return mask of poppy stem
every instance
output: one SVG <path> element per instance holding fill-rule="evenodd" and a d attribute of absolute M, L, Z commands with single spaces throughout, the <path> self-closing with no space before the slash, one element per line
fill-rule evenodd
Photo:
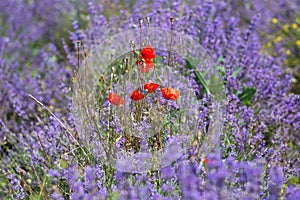
<path fill-rule="evenodd" d="M 147 22 L 147 28 L 150 29 L 150 22 L 150 18 L 151 17 L 147 16 L 145 18 Z M 152 35 L 152 31 L 150 30 L 149 39 L 149 43 L 150 45 Z"/>
<path fill-rule="evenodd" d="M 152 43 L 151 42 L 152 34 L 152 29 L 150 29 L 150 18 L 151 17 L 147 16 L 145 18 L 147 22 L 147 27 L 149 31 L 149 40 L 148 44 Z M 157 80 L 157 74 L 155 64 L 154 66 L 154 71 L 155 77 Z M 153 63 L 156 63 L 156 58 L 157 57 L 153 58 Z"/>
<path fill-rule="evenodd" d="M 110 80 L 111 78 L 110 83 L 110 92 L 113 93 L 113 89 L 112 84 L 113 82 L 114 68 L 112 65 L 111 71 L 111 75 Z M 109 105 L 108 110 L 108 114 L 109 114 L 107 127 L 108 133 L 109 135 L 110 123 L 111 108 L 111 105 Z M 111 55 L 110 61 L 112 61 L 113 55 Z M 109 139 L 109 136 L 108 137 Z"/>
<path fill-rule="evenodd" d="M 141 18 L 139 19 L 140 33 L 140 50 L 142 50 L 142 29 L 143 19 Z"/>
<path fill-rule="evenodd" d="M 143 19 L 141 18 L 139 19 L 140 33 L 140 42 L 139 40 L 140 46 L 140 54 L 142 50 L 142 29 Z M 140 87 L 142 87 L 142 83 L 141 79 L 140 72 L 138 72 L 138 78 L 140 83 Z M 139 69 L 138 71 L 140 71 Z"/>
<path fill-rule="evenodd" d="M 123 94 L 125 98 L 126 92 L 126 71 L 128 70 L 129 60 L 127 57 L 124 59 L 125 64 L 124 65 L 124 71 L 123 80 L 124 78 L 123 87 Z M 125 113 L 125 106 L 126 105 L 122 106 L 123 113 Z M 125 100 L 126 100 L 124 97 L 124 104 L 126 103 Z"/>
<path fill-rule="evenodd" d="M 171 34 L 170 41 L 170 45 L 168 53 L 168 66 L 170 66 L 171 62 L 170 64 L 171 55 L 172 41 L 173 37 L 171 36 L 173 36 L 172 31 L 173 30 L 174 18 L 172 17 L 170 18 L 171 26 Z"/>
<path fill-rule="evenodd" d="M 124 60 L 124 73 L 123 77 L 124 81 L 123 86 L 123 93 L 126 94 L 125 87 L 126 89 L 126 72 L 128 69 L 129 63 L 129 59 L 126 57 Z"/>
<path fill-rule="evenodd" d="M 136 58 L 136 52 L 135 54 L 136 49 L 136 45 L 134 41 L 132 39 L 130 42 L 131 51 L 130 54 L 130 65 L 134 64 L 133 63 L 132 61 Z"/>
<path fill-rule="evenodd" d="M 174 18 L 172 17 L 170 18 L 171 26 L 171 34 L 170 41 L 170 45 L 168 53 L 168 67 L 170 67 L 171 61 L 171 55 L 173 38 L 173 34 L 172 29 L 173 31 Z M 169 69 L 167 73 L 168 79 L 168 87 L 169 89 L 169 84 L 170 80 L 169 79 L 170 77 L 169 73 Z"/>
<path fill-rule="evenodd" d="M 107 126 L 108 133 L 109 135 L 110 123 L 110 119 L 111 109 L 111 105 L 109 105 L 108 110 L 108 116 L 109 114 Z M 111 93 L 113 93 L 112 84 L 113 79 L 113 75 L 114 67 L 112 67 L 111 79 L 111 83 L 110 88 Z M 109 136 L 108 137 L 109 139 Z"/>

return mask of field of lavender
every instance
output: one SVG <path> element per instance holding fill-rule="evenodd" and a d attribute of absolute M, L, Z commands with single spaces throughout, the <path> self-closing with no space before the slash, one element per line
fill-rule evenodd
<path fill-rule="evenodd" d="M 154 0 L 111 0 L 0 0 L 0 199 L 153 199 L 300 199 L 300 4 L 298 0 Z"/>

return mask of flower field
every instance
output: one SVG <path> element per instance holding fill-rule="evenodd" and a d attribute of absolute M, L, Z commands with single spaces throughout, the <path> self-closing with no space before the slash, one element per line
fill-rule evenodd
<path fill-rule="evenodd" d="M 214 0 L 156 0 L 125 1 L 89 0 L 1 0 L 0 5 L 0 199 L 89 199 L 226 199 L 300 199 L 300 3 L 296 0 L 263 1 L 259 0 L 218 1 Z"/>

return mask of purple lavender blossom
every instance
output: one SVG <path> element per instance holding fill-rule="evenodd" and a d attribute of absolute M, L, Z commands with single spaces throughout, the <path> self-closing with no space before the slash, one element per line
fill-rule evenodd
<path fill-rule="evenodd" d="M 261 198 L 276 199 L 283 197 L 287 199 L 299 199 L 299 185 L 288 183 L 288 176 L 292 175 L 299 178 L 299 155 L 300 100 L 298 95 L 288 94 L 291 84 L 291 74 L 284 71 L 281 55 L 274 57 L 260 53 L 262 39 L 258 33 L 264 30 L 268 20 L 274 17 L 284 20 L 282 13 L 294 15 L 299 6 L 293 1 L 276 1 L 269 4 L 259 1 L 214 2 L 201 0 L 195 2 L 185 1 L 154 1 L 149 4 L 145 1 L 129 2 L 114 1 L 101 5 L 90 3 L 82 5 L 88 9 L 82 13 L 81 3 L 73 5 L 68 1 L 54 1 L 37 2 L 12 0 L 0 2 L 0 18 L 1 22 L 0 41 L 0 126 L 1 172 L 7 176 L 1 180 L 0 189 L 4 188 L 8 196 L 1 191 L 0 198 L 26 199 L 31 197 L 30 190 L 38 194 L 43 190 L 43 195 L 56 199 L 70 198 L 75 199 L 215 199 L 257 199 Z M 170 16 L 175 18 L 174 29 L 189 35 L 203 46 L 217 63 L 224 85 L 226 96 L 223 128 L 221 133 L 219 153 L 205 155 L 198 147 L 206 141 L 201 139 L 192 147 L 187 155 L 183 155 L 174 163 L 158 171 L 150 171 L 144 174 L 125 174 L 111 169 L 101 162 L 101 147 L 92 152 L 78 135 L 70 112 L 72 103 L 69 95 L 73 72 L 77 64 L 77 44 L 80 39 L 84 48 L 91 50 L 109 35 L 139 26 L 139 19 L 149 15 L 151 26 L 170 28 Z M 195 81 L 196 75 L 193 71 L 186 79 L 199 101 L 199 137 L 208 137 L 207 128 L 212 122 L 210 116 L 212 99 L 207 95 L 201 95 L 204 90 L 203 86 Z M 108 123 L 118 136 L 114 144 L 120 150 L 126 142 L 125 138 L 119 138 L 124 133 L 116 116 Z M 28 97 L 28 93 L 37 98 L 62 120 L 73 133 L 68 135 L 54 117 Z M 245 88 L 255 89 L 255 94 L 247 102 L 243 99 Z M 57 31 L 70 31 L 70 40 L 57 38 Z M 107 133 L 107 114 L 100 119 L 102 133 Z M 64 29 L 63 19 L 70 20 L 71 16 L 77 18 L 66 26 L 73 26 L 72 30 Z M 120 11 L 119 15 L 106 16 L 108 6 Z M 49 188 L 40 188 L 49 175 L 50 182 Z M 89 29 L 81 28 L 82 21 L 89 19 Z M 180 105 L 168 102 L 169 107 L 176 110 L 180 109 Z M 170 129 L 165 129 L 166 141 L 172 138 Z M 95 133 L 90 130 L 89 141 L 95 141 Z M 177 117 L 171 117 L 170 122 L 175 123 Z M 108 100 L 102 106 L 109 107 Z M 150 145 L 144 145 L 142 149 L 146 150 Z M 100 141 L 96 141 L 94 145 L 101 145 Z M 207 158 L 206 165 L 201 158 Z M 24 168 L 26 173 L 19 173 Z M 65 52 L 61 54 L 61 46 Z M 161 99 L 163 105 L 167 102 Z M 80 17 L 73 14 L 80 13 Z M 167 55 L 165 51 L 160 55 Z"/>

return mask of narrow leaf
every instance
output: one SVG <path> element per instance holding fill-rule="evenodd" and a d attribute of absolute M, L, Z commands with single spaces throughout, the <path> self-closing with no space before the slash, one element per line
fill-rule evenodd
<path fill-rule="evenodd" d="M 195 81 L 199 84 L 203 86 L 204 90 L 205 93 L 210 94 L 210 91 L 206 81 L 205 81 L 203 77 L 196 67 L 193 65 L 187 60 L 186 61 L 186 66 L 184 66 L 188 69 L 193 69 L 194 72 L 196 77 L 195 76 Z"/>
<path fill-rule="evenodd" d="M 249 106 L 256 92 L 256 88 L 248 87 L 243 87 L 242 92 L 243 93 L 238 94 L 238 97 L 240 100 L 241 101 L 246 105 Z"/>
<path fill-rule="evenodd" d="M 242 67 L 237 67 L 232 74 L 231 77 L 237 77 L 240 72 L 242 71 Z"/>

